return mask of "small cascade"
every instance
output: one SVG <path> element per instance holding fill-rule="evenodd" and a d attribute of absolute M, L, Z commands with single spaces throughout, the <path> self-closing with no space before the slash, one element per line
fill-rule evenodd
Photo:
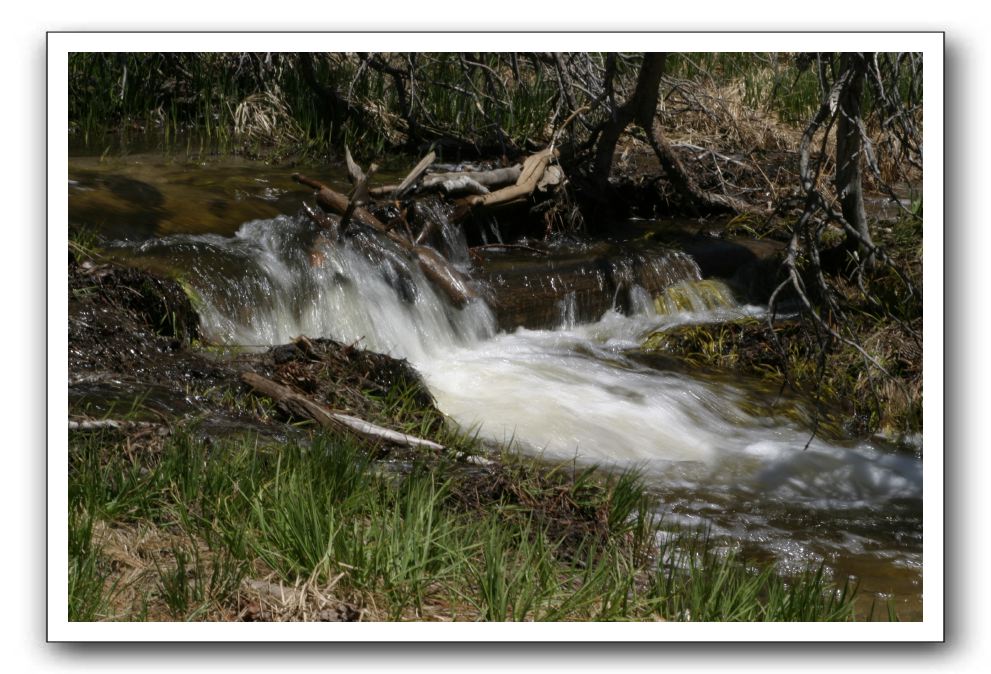
<path fill-rule="evenodd" d="M 577 301 L 575 293 L 571 292 L 558 302 L 558 308 L 560 316 L 559 327 L 566 329 L 570 329 L 576 327 L 578 323 L 577 316 Z"/>
<path fill-rule="evenodd" d="M 251 348 L 287 343 L 300 335 L 331 338 L 410 360 L 423 377 L 441 410 L 455 423 L 494 443 L 508 443 L 549 460 L 641 469 L 670 509 L 693 523 L 707 522 L 732 540 L 749 540 L 783 559 L 808 560 L 809 533 L 789 528 L 794 517 L 835 518 L 839 535 L 833 543 L 814 536 L 819 555 L 862 554 L 850 545 L 864 535 L 880 541 L 878 551 L 916 565 L 920 546 L 887 535 L 893 517 L 915 532 L 922 490 L 921 460 L 865 442 L 837 444 L 813 437 L 801 420 L 766 414 L 757 400 L 764 394 L 745 383 L 650 366 L 632 355 L 649 333 L 686 322 L 720 320 L 721 313 L 761 313 L 758 307 L 738 307 L 728 286 L 702 278 L 691 257 L 667 249 L 647 252 L 608 247 L 492 255 L 482 264 L 493 290 L 495 312 L 481 299 L 456 309 L 407 256 L 380 248 L 374 256 L 356 240 L 329 246 L 305 218 L 281 216 L 244 223 L 234 236 L 183 235 L 119 244 L 118 252 L 141 264 L 178 269 L 200 312 L 203 333 L 214 342 Z M 440 228 L 435 243 L 455 259 L 467 250 L 462 239 Z M 855 518 L 857 536 L 847 536 L 849 518 Z M 510 329 L 497 332 L 498 321 Z"/>
<path fill-rule="evenodd" d="M 629 313 L 633 315 L 651 315 L 656 313 L 655 304 L 650 294 L 644 287 L 635 284 L 628 292 L 628 297 Z"/>
<path fill-rule="evenodd" d="M 182 278 L 196 298 L 205 337 L 217 343 L 252 348 L 286 343 L 300 335 L 328 337 L 399 357 L 419 361 L 435 350 L 470 344 L 494 334 L 493 315 L 481 300 L 458 309 L 450 305 L 416 265 L 399 253 L 374 260 L 352 243 L 332 246 L 322 241 L 307 220 L 299 217 L 280 216 L 245 223 L 232 238 L 213 235 L 184 235 L 151 239 L 135 247 L 124 245 L 120 249 L 137 262 L 183 270 Z"/>
<path fill-rule="evenodd" d="M 459 225 L 451 222 L 445 217 L 442 222 L 441 229 L 441 236 L 443 243 L 443 251 L 445 257 L 461 271 L 467 271 L 470 266 L 469 248 L 463 228 Z"/>
<path fill-rule="evenodd" d="M 665 288 L 654 298 L 653 303 L 654 308 L 658 314 L 667 315 L 689 312 L 702 312 L 735 307 L 738 303 L 731 289 L 722 281 L 715 279 L 706 279 L 678 282 Z"/>
<path fill-rule="evenodd" d="M 466 236 L 463 227 L 450 221 L 451 206 L 437 199 L 422 199 L 416 202 L 417 216 L 421 219 L 430 223 L 426 228 L 435 234 L 428 243 L 436 247 L 443 256 L 461 271 L 468 271 L 470 264 L 469 249 Z"/>
<path fill-rule="evenodd" d="M 570 304 L 574 320 L 580 323 L 595 322 L 613 308 L 630 315 L 652 311 L 650 298 L 672 284 L 684 281 L 695 281 L 701 278 L 698 267 L 690 257 L 679 252 L 664 249 L 648 252 L 635 251 L 613 246 L 601 246 L 596 248 L 555 251 L 553 255 L 539 256 L 533 254 L 491 255 L 484 259 L 481 272 L 494 292 L 493 306 L 500 329 L 511 330 L 521 327 L 535 329 L 555 327 L 560 324 L 562 301 Z"/>

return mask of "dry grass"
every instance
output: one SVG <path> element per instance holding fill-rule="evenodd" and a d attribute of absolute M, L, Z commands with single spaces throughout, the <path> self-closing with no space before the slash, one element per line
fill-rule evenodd
<path fill-rule="evenodd" d="M 112 582 L 108 579 L 105 590 L 110 598 L 106 620 L 132 620 L 137 617 L 151 621 L 190 619 L 205 621 L 301 621 L 328 622 L 361 620 L 366 614 L 335 594 L 336 580 L 324 584 L 316 578 L 302 579 L 289 586 L 273 571 L 257 560 L 252 564 L 250 576 L 240 580 L 234 591 L 209 594 L 201 599 L 201 605 L 193 607 L 192 615 L 177 612 L 175 604 L 163 589 L 163 579 L 185 573 L 188 593 L 195 595 L 197 579 L 213 577 L 224 572 L 224 553 L 216 553 L 204 539 L 184 533 L 172 533 L 148 521 L 130 524 L 99 521 L 93 528 L 93 541 L 114 572 Z M 196 561 L 195 567 L 186 569 L 177 557 L 176 551 L 188 552 Z"/>
<path fill-rule="evenodd" d="M 232 112 L 235 136 L 241 140 L 254 143 L 259 142 L 272 145 L 298 143 L 303 136 L 303 131 L 293 116 L 292 109 L 276 89 L 252 94 L 243 99 Z"/>
<path fill-rule="evenodd" d="M 673 141 L 693 144 L 746 155 L 754 150 L 769 151 L 794 151 L 801 137 L 801 129 L 790 123 L 783 122 L 775 112 L 766 109 L 756 108 L 746 104 L 743 83 L 739 81 L 719 82 L 707 77 L 689 79 L 667 78 L 665 84 L 670 88 L 659 110 L 667 132 Z"/>

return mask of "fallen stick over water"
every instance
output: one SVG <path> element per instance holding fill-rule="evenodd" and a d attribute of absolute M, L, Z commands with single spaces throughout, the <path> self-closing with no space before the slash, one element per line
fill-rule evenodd
<path fill-rule="evenodd" d="M 281 404 L 293 415 L 312 419 L 325 428 L 333 430 L 346 430 L 365 438 L 379 442 L 385 442 L 408 447 L 421 447 L 437 450 L 445 450 L 444 446 L 434 442 L 388 429 L 371 423 L 357 417 L 330 410 L 285 386 L 272 381 L 253 372 L 244 372 L 240 378 L 256 391 L 269 397 Z"/>

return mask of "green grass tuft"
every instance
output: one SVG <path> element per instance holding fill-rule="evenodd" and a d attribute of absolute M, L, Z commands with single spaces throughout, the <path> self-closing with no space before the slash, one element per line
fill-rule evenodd
<path fill-rule="evenodd" d="M 174 428 L 168 437 L 154 442 L 109 432 L 70 433 L 69 614 L 72 620 L 232 620 L 244 615 L 266 615 L 271 619 L 300 619 L 311 614 L 302 602 L 252 598 L 251 584 L 276 585 L 345 604 L 373 619 L 590 620 L 850 620 L 852 591 L 834 592 L 821 570 L 796 579 L 782 579 L 772 567 L 756 572 L 738 556 L 719 554 L 707 538 L 667 533 L 668 544 L 656 544 L 662 529 L 637 471 L 603 477 L 598 471 L 565 466 L 545 467 L 519 458 L 478 470 L 450 458 L 428 456 L 391 470 L 354 438 L 318 433 L 309 441 L 261 442 L 250 437 L 207 440 L 191 429 Z"/>

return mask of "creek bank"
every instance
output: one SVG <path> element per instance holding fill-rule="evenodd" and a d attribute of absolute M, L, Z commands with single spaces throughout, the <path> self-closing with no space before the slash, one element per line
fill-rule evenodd
<path fill-rule="evenodd" d="M 820 345 L 808 337 L 808 330 L 798 318 L 775 322 L 773 331 L 765 320 L 747 319 L 718 323 L 683 326 L 651 334 L 643 344 L 644 350 L 683 360 L 690 366 L 743 373 L 759 377 L 771 384 L 811 400 L 818 401 L 815 425 L 824 431 L 833 428 L 835 434 L 845 433 L 857 437 L 866 437 L 878 432 L 894 438 L 915 436 L 922 431 L 921 387 L 922 383 L 921 360 L 918 345 L 897 332 L 896 326 L 876 326 L 863 332 L 868 349 L 888 366 L 893 378 L 878 384 L 872 378 L 870 368 L 853 348 L 841 348 L 820 358 Z"/>
<path fill-rule="evenodd" d="M 123 267 L 77 251 L 69 255 L 69 319 L 68 330 L 70 415 L 87 418 L 132 414 L 138 418 L 174 422 L 200 418 L 204 432 L 228 432 L 233 429 L 276 435 L 284 435 L 286 418 L 259 407 L 239 378 L 246 372 L 254 372 L 286 384 L 334 408 L 359 417 L 394 423 L 396 401 L 389 397 L 401 397 L 404 402 L 402 423 L 435 432 L 444 423 L 418 373 L 407 362 L 327 339 L 301 340 L 259 353 L 221 351 L 200 345 L 199 317 L 182 284 L 137 268 Z"/>

